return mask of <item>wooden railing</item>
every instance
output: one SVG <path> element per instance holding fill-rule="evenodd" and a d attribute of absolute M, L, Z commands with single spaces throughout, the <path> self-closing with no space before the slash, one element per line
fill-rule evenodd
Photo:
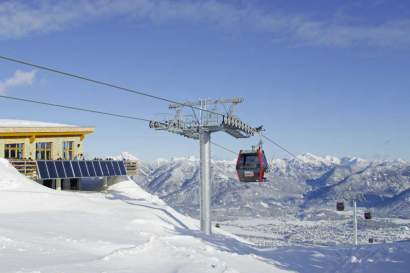
<path fill-rule="evenodd" d="M 136 176 L 138 173 L 138 165 L 137 161 L 132 161 L 126 160 L 125 162 L 125 166 L 127 174 L 127 176 Z"/>
<path fill-rule="evenodd" d="M 37 168 L 36 161 L 32 160 L 25 160 L 13 159 L 9 159 L 9 161 L 13 167 L 17 169 L 20 173 L 32 179 L 37 179 Z"/>

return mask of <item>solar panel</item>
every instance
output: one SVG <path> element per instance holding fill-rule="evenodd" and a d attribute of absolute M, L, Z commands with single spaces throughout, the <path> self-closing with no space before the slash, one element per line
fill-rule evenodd
<path fill-rule="evenodd" d="M 99 161 L 93 161 L 94 170 L 95 170 L 97 176 L 103 176 L 103 171 L 102 173 L 101 167 Z"/>
<path fill-rule="evenodd" d="M 62 161 L 63 163 L 66 174 L 67 179 L 68 178 L 72 178 L 75 177 L 73 170 L 72 165 L 70 161 Z"/>
<path fill-rule="evenodd" d="M 124 164 L 124 162 L 122 161 L 117 161 L 118 167 L 119 167 L 120 175 L 126 175 Z M 122 168 L 123 166 L 124 168 L 123 170 Z M 122 164 L 122 167 L 121 166 Z"/>
<path fill-rule="evenodd" d="M 49 176 L 46 164 L 45 165 L 45 161 L 37 161 L 37 167 L 39 175 L 40 178 L 43 179 L 48 179 L 49 177 Z"/>
<path fill-rule="evenodd" d="M 112 162 L 114 169 L 115 175 L 120 176 L 121 174 L 118 164 L 118 162 L 116 161 L 112 161 Z"/>
<path fill-rule="evenodd" d="M 115 176 L 115 172 L 112 164 L 112 161 L 105 161 L 107 162 L 107 166 L 109 171 L 110 176 Z"/>
<path fill-rule="evenodd" d="M 54 161 L 55 166 L 57 171 L 57 178 L 66 178 L 65 170 L 64 169 L 63 162 L 61 161 Z"/>
<path fill-rule="evenodd" d="M 112 167 L 113 167 L 114 175 L 116 176 L 120 175 L 118 167 L 116 163 L 116 161 L 111 161 Z"/>
<path fill-rule="evenodd" d="M 84 161 L 79 161 L 81 173 L 82 173 L 82 177 L 89 177 L 88 168 L 87 170 L 86 162 Z"/>
<path fill-rule="evenodd" d="M 49 178 L 53 179 L 58 177 L 57 174 L 56 167 L 55 169 L 54 161 L 44 161 L 46 162 L 47 170 L 48 168 Z"/>
<path fill-rule="evenodd" d="M 110 176 L 110 173 L 108 168 L 107 161 L 100 161 L 100 162 L 104 176 Z"/>
<path fill-rule="evenodd" d="M 74 177 L 82 177 L 81 169 L 80 168 L 79 161 L 71 161 L 71 163 L 74 173 Z"/>
<path fill-rule="evenodd" d="M 101 166 L 103 173 L 104 176 L 108 176 L 110 175 L 108 170 L 107 163 L 106 161 L 100 161 Z"/>
<path fill-rule="evenodd" d="M 99 177 L 104 176 L 119 176 L 126 175 L 126 170 L 125 165 L 123 161 L 117 161 L 111 160 L 101 161 L 95 160 L 93 161 L 77 160 L 70 161 L 66 160 L 37 160 L 38 177 L 41 179 L 55 179 L 59 178 L 63 179 L 68 178 Z"/>
<path fill-rule="evenodd" d="M 121 175 L 125 175 L 127 174 L 125 166 L 124 161 L 118 161 L 118 164 L 120 169 Z"/>
<path fill-rule="evenodd" d="M 86 164 L 89 172 L 89 176 L 91 177 L 95 177 L 96 175 L 96 173 L 94 169 L 93 162 L 91 161 L 86 161 Z"/>

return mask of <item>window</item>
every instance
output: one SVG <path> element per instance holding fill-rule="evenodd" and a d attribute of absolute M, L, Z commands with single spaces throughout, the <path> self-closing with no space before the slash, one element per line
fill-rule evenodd
<path fill-rule="evenodd" d="M 16 144 L 5 144 L 5 158 L 10 159 L 21 159 L 23 158 L 24 150 L 24 144 L 22 143 L 18 143 Z"/>
<path fill-rule="evenodd" d="M 63 158 L 67 160 L 71 160 L 73 159 L 74 151 L 74 142 L 72 141 L 65 141 L 63 144 Z"/>
<path fill-rule="evenodd" d="M 251 154 L 247 155 L 244 156 L 243 163 L 246 167 L 250 168 L 254 168 L 259 166 L 259 161 L 258 156 L 255 152 L 255 154 Z"/>
<path fill-rule="evenodd" d="M 36 143 L 36 159 L 39 160 L 51 160 L 52 150 L 52 143 L 50 142 L 40 142 Z"/>
<path fill-rule="evenodd" d="M 254 168 L 259 167 L 259 161 L 257 153 L 255 152 L 256 153 L 243 154 L 240 156 L 239 163 L 242 166 L 246 168 Z"/>

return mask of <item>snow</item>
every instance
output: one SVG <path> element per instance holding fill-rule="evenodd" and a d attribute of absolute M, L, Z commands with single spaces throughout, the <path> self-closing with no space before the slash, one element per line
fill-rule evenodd
<path fill-rule="evenodd" d="M 28 189 L 33 188 L 38 189 L 37 185 L 33 185 L 33 181 L 32 181 L 24 176 L 19 175 L 16 171 L 11 165 L 8 160 L 1 158 L 0 159 L 0 190 L 9 190 Z M 45 191 L 48 188 L 44 188 Z"/>
<path fill-rule="evenodd" d="M 144 191 L 132 181 L 127 179 L 110 187 L 107 192 L 93 193 L 55 191 L 44 187 L 26 178 L 13 169 L 5 159 L 0 162 L 0 272 L 160 272 L 290 272 L 279 267 L 274 260 L 259 255 L 260 251 L 226 232 L 218 229 L 213 237 L 203 235 L 198 229 L 198 221 L 180 214 L 168 206 L 159 198 Z"/>
<path fill-rule="evenodd" d="M 0 119 L 0 127 L 14 127 L 27 128 L 40 127 L 44 128 L 51 127 L 75 127 L 72 125 L 62 124 L 56 123 L 52 123 L 37 121 L 20 120 L 10 119 Z"/>
<path fill-rule="evenodd" d="M 182 162 L 180 161 L 185 162 L 199 162 L 199 159 L 192 155 L 191 156 L 185 157 L 171 157 L 170 161 L 175 162 L 179 162 L 177 161 Z"/>
<path fill-rule="evenodd" d="M 125 152 L 127 151 L 120 153 L 120 155 L 112 157 L 114 158 L 112 159 L 119 160 L 124 160 L 135 161 L 139 161 L 139 159 L 135 156 L 129 152 Z"/>
<path fill-rule="evenodd" d="M 199 231 L 197 220 L 179 213 L 170 207 L 160 198 L 145 191 L 128 178 L 110 187 L 106 192 L 81 192 L 55 191 L 44 187 L 22 176 L 5 159 L 0 159 L 0 272 L 61 272 L 78 273 L 101 272 L 174 272 L 188 273 L 211 272 L 221 273 L 254 272 L 297 272 L 310 273 L 333 272 L 390 272 L 394 273 L 407 272 L 410 265 L 410 241 L 382 244 L 352 246 L 348 245 L 322 246 L 311 246 L 297 244 L 261 249 L 227 232 L 225 222 L 221 222 L 221 228 L 214 228 L 214 236 L 206 236 Z M 301 221 L 295 218 L 293 222 L 286 219 L 277 219 L 284 229 L 291 229 L 298 223 L 302 225 L 300 231 L 311 228 L 317 234 L 319 225 L 323 225 L 326 221 Z M 266 226 L 262 219 L 250 219 L 254 226 Z M 244 222 L 238 222 L 235 227 L 245 232 L 247 227 Z M 254 236 L 264 236 L 255 229 Z M 396 221 L 408 223 L 407 219 Z M 300 239 L 307 234 L 300 233 Z"/>
<path fill-rule="evenodd" d="M 293 247 L 273 249 L 266 250 L 265 254 L 275 258 L 282 266 L 297 272 L 309 273 L 326 272 L 351 273 L 382 273 L 386 272 L 399 273 L 409 273 L 410 241 L 391 244 L 379 244 L 355 247 L 349 246 L 325 247 Z"/>
<path fill-rule="evenodd" d="M 326 164 L 340 164 L 340 159 L 336 157 L 328 156 L 322 157 L 309 153 L 305 153 L 301 155 L 298 155 L 296 158 L 306 164 L 306 163 L 315 165 Z"/>
<path fill-rule="evenodd" d="M 351 263 L 360 263 L 361 261 L 361 259 L 360 259 L 355 256 L 351 256 Z"/>
<path fill-rule="evenodd" d="M 265 217 L 276 217 L 286 215 L 307 218 L 343 220 L 343 216 L 337 214 L 334 209 L 337 200 L 348 200 L 360 195 L 359 207 L 377 208 L 377 218 L 410 218 L 410 163 L 393 161 L 379 162 L 363 160 L 356 157 L 346 157 L 338 159 L 330 156 L 322 158 L 311 154 L 304 154 L 312 159 L 309 163 L 293 159 L 277 159 L 271 161 L 270 172 L 266 174 L 267 183 L 238 183 L 234 162 L 213 160 L 212 165 L 213 197 L 214 219 L 219 221 L 258 215 Z M 157 195 L 180 212 L 196 217 L 199 210 L 198 190 L 199 184 L 199 162 L 191 160 L 187 157 L 179 160 L 170 160 L 162 159 L 152 163 L 140 161 L 139 166 L 140 172 L 134 179 L 140 185 L 149 192 Z M 261 206 L 261 201 L 270 207 Z M 250 204 L 245 209 L 244 204 Z M 340 224 L 345 225 L 342 220 Z"/>

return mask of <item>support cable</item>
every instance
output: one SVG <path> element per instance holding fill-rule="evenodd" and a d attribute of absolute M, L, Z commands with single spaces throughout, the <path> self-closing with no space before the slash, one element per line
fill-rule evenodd
<path fill-rule="evenodd" d="M 281 145 L 264 135 L 260 135 L 271 143 L 278 147 L 282 150 L 289 154 L 296 159 L 298 159 L 296 155 L 285 148 Z M 224 150 L 233 154 L 237 155 L 237 152 L 234 151 L 222 145 L 211 141 L 212 144 Z"/>
<path fill-rule="evenodd" d="M 199 107 L 194 106 L 179 102 L 169 99 L 144 92 L 125 87 L 106 82 L 94 79 L 84 76 L 67 72 L 46 66 L 36 64 L 21 60 L 5 56 L 0 55 L 0 59 L 20 64 L 51 72 L 69 77 L 78 79 L 105 86 L 113 88 L 119 90 L 155 99 L 183 106 L 192 108 L 193 109 L 200 110 L 217 115 L 223 116 L 223 114 L 213 111 L 202 109 Z"/>
<path fill-rule="evenodd" d="M 29 103 L 42 105 L 52 107 L 85 112 L 103 115 L 115 117 L 140 121 L 146 122 L 150 122 L 151 120 L 143 118 L 132 116 L 126 115 L 107 112 L 85 108 L 73 106 L 64 105 L 58 104 L 42 101 L 35 100 L 4 95 L 0 95 L 0 98 L 17 101 Z M 234 154 L 238 154 L 232 150 L 214 142 L 210 142 L 214 145 L 224 150 Z"/>
<path fill-rule="evenodd" d="M 17 97 L 2 95 L 0 95 L 0 98 L 11 100 L 24 102 L 42 105 L 72 110 L 86 112 L 103 115 L 116 117 L 147 122 L 150 122 L 151 120 L 143 118 L 132 116 L 126 115 L 107 112 L 80 107 L 64 105 L 47 102 Z M 292 157 L 297 158 L 296 155 L 291 152 L 275 141 L 263 134 L 261 136 L 271 143 L 278 147 L 282 150 L 291 155 Z M 238 154 L 232 150 L 214 142 L 210 142 L 220 148 L 233 154 Z"/>
<path fill-rule="evenodd" d="M 287 153 L 296 159 L 297 159 L 297 156 L 293 153 L 288 150 L 284 147 L 275 141 L 265 135 L 261 133 L 261 136 L 266 139 L 266 140 L 279 148 L 283 151 Z"/>
<path fill-rule="evenodd" d="M 198 118 L 195 113 L 194 109 L 210 113 L 217 115 L 224 116 L 223 114 L 214 111 L 203 109 L 199 107 L 194 106 L 172 100 L 140 91 L 106 82 L 94 79 L 84 76 L 67 72 L 46 66 L 40 65 L 17 59 L 1 55 L 0 54 L 0 59 L 11 62 L 17 63 L 43 70 L 51 72 L 69 77 L 74 78 L 109 87 L 119 90 L 163 101 L 191 108 L 194 112 L 195 117 L 198 122 Z M 22 101 L 68 109 L 112 116 L 144 121 L 151 121 L 146 119 L 130 116 L 111 113 L 89 109 L 77 107 L 61 105 L 52 103 L 44 102 L 21 98 L 1 95 L 0 97 L 6 99 Z M 262 134 L 262 137 L 270 142 L 296 159 L 296 155 L 291 152 L 278 143 L 266 136 Z"/>
<path fill-rule="evenodd" d="M 21 101 L 24 102 L 37 104 L 54 107 L 58 108 L 62 108 L 66 109 L 79 111 L 93 113 L 103 115 L 116 117 L 120 118 L 129 119 L 147 122 L 151 122 L 150 121 L 149 119 L 141 118 L 133 116 L 126 115 L 107 112 L 96 110 L 91 109 L 72 106 L 58 104 L 47 102 L 29 99 L 22 98 L 3 95 L 0 95 L 0 99 L 1 98 L 17 101 Z"/>
<path fill-rule="evenodd" d="M 220 148 L 235 155 L 239 154 L 238 153 L 220 144 L 214 143 L 216 142 L 211 141 L 211 144 L 215 145 L 215 146 Z"/>

